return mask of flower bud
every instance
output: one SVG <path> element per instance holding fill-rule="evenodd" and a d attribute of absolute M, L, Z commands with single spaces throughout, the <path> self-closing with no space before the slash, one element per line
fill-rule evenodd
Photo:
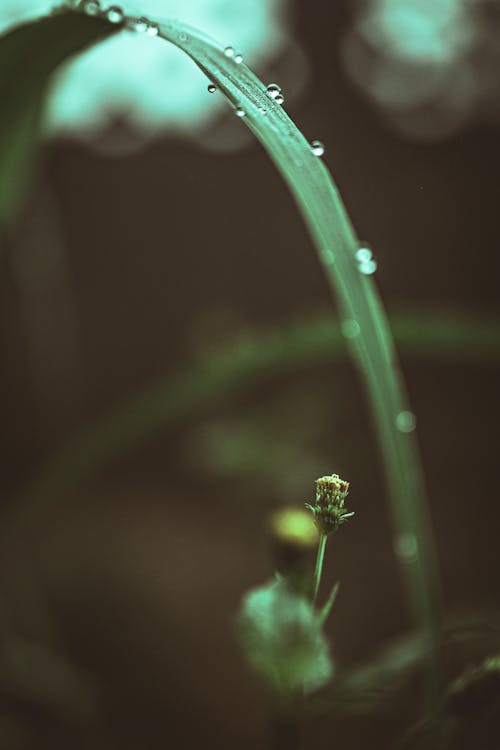
<path fill-rule="evenodd" d="M 314 505 L 306 504 L 306 506 L 313 514 L 316 525 L 320 534 L 328 534 L 337 529 L 348 518 L 355 514 L 351 512 L 348 512 L 344 506 L 345 501 L 349 488 L 349 483 L 343 480 L 336 474 L 324 476 L 316 480 L 316 496 Z"/>

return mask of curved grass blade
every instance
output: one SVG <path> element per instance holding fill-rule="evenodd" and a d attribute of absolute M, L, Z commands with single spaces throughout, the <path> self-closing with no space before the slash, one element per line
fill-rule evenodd
<path fill-rule="evenodd" d="M 415 437 L 406 430 L 398 428 L 400 415 L 410 412 L 387 320 L 374 285 L 368 277 L 361 275 L 355 257 L 359 242 L 329 172 L 312 151 L 308 143 L 279 104 L 267 94 L 266 88 L 246 66 L 227 56 L 221 46 L 200 32 L 176 22 L 166 22 L 159 25 L 160 36 L 184 50 L 222 91 L 269 153 L 288 185 L 313 239 L 328 280 L 337 297 L 345 326 L 351 333 L 350 343 L 365 382 L 383 456 L 397 540 L 396 548 L 401 549 L 400 540 L 410 541 L 413 552 L 411 559 L 403 557 L 402 563 L 415 619 L 432 644 L 436 678 L 438 673 L 440 630 L 439 588 L 435 555 L 423 480 Z M 37 113 L 29 109 L 26 131 L 31 134 Z M 128 25 L 135 27 L 139 19 L 128 19 Z M 68 12 L 61 19 L 74 15 Z"/>
<path fill-rule="evenodd" d="M 179 22 L 166 21 L 158 24 L 160 36 L 186 52 L 243 116 L 242 119 L 268 152 L 288 186 L 310 232 L 330 286 L 336 297 L 343 321 L 355 335 L 350 340 L 353 354 L 361 372 L 374 420 L 385 469 L 395 533 L 395 548 L 401 549 L 400 540 L 411 541 L 412 556 L 400 558 L 414 619 L 432 646 L 433 671 L 429 687 L 434 705 L 438 703 L 437 694 L 441 689 L 440 647 L 441 631 L 440 592 L 435 550 L 424 483 L 415 435 L 397 428 L 399 415 L 410 412 L 406 392 L 386 316 L 374 284 L 368 276 L 361 274 L 355 256 L 360 244 L 330 173 L 282 107 L 267 92 L 266 87 L 247 66 L 226 54 L 222 46 L 201 32 Z"/>
<path fill-rule="evenodd" d="M 118 27 L 110 24 L 100 18 L 73 13 L 59 13 L 18 27 L 0 37 L 0 98 L 2 109 L 0 121 L 0 236 L 10 220 L 20 199 L 29 168 L 34 152 L 46 95 L 52 74 L 56 68 L 74 54 L 90 44 L 103 39 L 116 31 Z"/>

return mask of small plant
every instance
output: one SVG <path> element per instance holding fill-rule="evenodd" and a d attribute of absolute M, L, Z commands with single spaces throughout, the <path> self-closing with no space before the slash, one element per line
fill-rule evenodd
<path fill-rule="evenodd" d="M 296 747 L 299 735 L 299 716 L 303 707 L 302 702 L 307 696 L 328 682 L 334 674 L 334 666 L 322 628 L 331 610 L 338 591 L 338 583 L 335 584 L 324 606 L 316 608 L 328 536 L 353 515 L 345 510 L 344 503 L 350 485 L 335 474 L 319 478 L 316 482 L 315 505 L 305 504 L 314 517 L 299 509 L 287 508 L 275 513 L 270 524 L 277 562 L 286 572 L 277 572 L 275 578 L 245 595 L 238 618 L 238 633 L 247 661 L 267 684 L 275 714 L 275 731 L 276 747 Z M 312 547 L 318 547 L 314 572 L 308 564 L 308 553 Z"/>
<path fill-rule="evenodd" d="M 406 661 L 393 654 L 363 672 L 338 678 L 323 629 L 338 594 L 338 582 L 321 605 L 318 601 L 328 539 L 354 514 L 345 507 L 350 484 L 334 474 L 317 478 L 314 498 L 302 509 L 286 509 L 274 516 L 270 526 L 278 573 L 273 579 L 245 595 L 238 619 L 238 634 L 249 663 L 266 683 L 273 706 L 276 748 L 298 748 L 300 714 L 313 693 L 333 679 L 333 697 L 353 694 L 358 699 L 367 683 L 377 696 L 384 678 L 389 681 L 412 662 L 425 664 L 428 677 L 424 726 L 436 741 L 442 721 L 452 710 L 498 690 L 498 659 L 485 662 L 445 689 L 443 673 L 443 636 L 439 578 L 415 431 L 417 418 L 410 407 L 395 350 L 392 334 L 373 279 L 378 263 L 371 248 L 356 235 L 336 187 L 322 159 L 326 151 L 322 141 L 306 139 L 284 110 L 284 95 L 278 85 L 260 82 L 231 46 L 221 44 L 181 22 L 128 16 L 118 7 L 102 8 L 97 0 L 68 0 L 56 13 L 10 31 L 0 41 L 0 94 L 6 110 L 0 125 L 0 230 L 4 230 L 14 215 L 31 162 L 50 74 L 71 55 L 89 45 L 125 29 L 172 43 L 188 54 L 208 78 L 209 91 L 219 90 L 225 96 L 236 117 L 256 136 L 283 178 L 308 229 L 340 313 L 339 329 L 361 374 L 375 426 L 384 467 L 395 542 L 418 640 Z M 181 374 L 164 393 L 144 397 L 122 422 L 109 422 L 82 440 L 78 451 L 47 473 L 61 484 L 146 432 L 153 426 L 214 393 L 257 365 L 249 356 L 243 363 L 223 356 L 210 361 L 190 380 Z M 27 499 L 45 500 L 55 486 L 44 482 Z M 265 353 L 269 362 L 276 362 L 275 342 L 271 340 Z M 158 400 L 164 409 L 158 417 Z M 309 558 L 316 551 L 315 565 Z M 418 726 L 412 737 L 420 737 Z M 327 336 L 322 345 L 331 346 Z M 325 326 L 330 335 L 331 320 Z"/>

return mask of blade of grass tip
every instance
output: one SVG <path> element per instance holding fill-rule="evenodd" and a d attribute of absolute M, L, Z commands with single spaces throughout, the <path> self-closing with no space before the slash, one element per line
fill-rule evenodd
<path fill-rule="evenodd" d="M 438 703 L 437 692 L 442 684 L 440 646 L 441 620 L 439 587 L 436 558 L 423 479 L 414 431 L 414 418 L 410 410 L 387 319 L 372 279 L 360 272 L 356 256 L 360 245 L 330 173 L 279 103 L 267 94 L 266 87 L 245 64 L 227 55 L 223 47 L 203 33 L 176 21 L 157 22 L 160 36 L 183 50 L 224 94 L 267 151 L 288 185 L 313 239 L 328 281 L 338 300 L 353 354 L 361 372 L 369 399 L 382 452 L 396 534 L 395 547 L 405 578 L 414 617 L 427 636 L 432 647 L 431 699 L 434 706 Z"/>

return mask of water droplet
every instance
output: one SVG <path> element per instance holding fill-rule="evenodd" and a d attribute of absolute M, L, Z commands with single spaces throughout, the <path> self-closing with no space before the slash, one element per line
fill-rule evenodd
<path fill-rule="evenodd" d="M 137 19 L 133 24 L 133 28 L 138 32 L 142 33 L 146 31 L 147 27 L 147 24 L 146 19 L 140 18 L 142 19 Z"/>
<path fill-rule="evenodd" d="M 283 94 L 279 93 L 275 98 L 276 103 L 280 105 L 282 105 L 283 104 L 285 100 Z"/>
<path fill-rule="evenodd" d="M 356 319 L 345 319 L 341 324 L 341 332 L 344 337 L 348 339 L 353 339 L 357 337 L 360 333 L 360 326 Z"/>
<path fill-rule="evenodd" d="M 124 14 L 122 9 L 118 6 L 112 6 L 107 9 L 106 13 L 106 17 L 109 22 L 113 24 L 119 24 L 123 22 L 124 18 Z"/>
<path fill-rule="evenodd" d="M 101 11 L 100 4 L 97 0 L 83 0 L 80 6 L 84 13 L 90 16 L 95 16 L 99 15 Z"/>
<path fill-rule="evenodd" d="M 374 274 L 377 269 L 377 263 L 374 259 L 369 261 L 365 262 L 359 264 L 359 271 L 364 275 L 370 275 Z"/>
<path fill-rule="evenodd" d="M 214 93 L 217 91 L 217 87 L 213 84 L 209 84 L 207 88 L 208 92 L 210 93 Z"/>
<path fill-rule="evenodd" d="M 241 53 L 237 53 L 234 57 L 234 59 L 235 63 L 240 64 L 243 62 L 243 56 Z"/>
<path fill-rule="evenodd" d="M 325 152 L 325 148 L 324 144 L 320 141 L 319 140 L 315 140 L 311 142 L 311 147 L 312 153 L 316 156 L 322 156 Z"/>
<path fill-rule="evenodd" d="M 412 564 L 416 562 L 418 558 L 418 541 L 415 535 L 411 532 L 402 532 L 396 540 L 395 545 L 395 552 L 401 561 L 406 564 Z"/>
<path fill-rule="evenodd" d="M 146 30 L 146 34 L 153 37 L 157 36 L 159 33 L 159 28 L 157 24 L 150 21 L 149 20 Z"/>
<path fill-rule="evenodd" d="M 267 114 L 267 110 L 262 106 L 260 106 L 259 105 L 258 110 L 262 115 L 266 115 Z"/>
<path fill-rule="evenodd" d="M 179 35 L 179 41 L 182 43 L 187 42 L 189 38 L 188 34 L 184 33 L 186 32 L 181 32 Z"/>
<path fill-rule="evenodd" d="M 240 107 L 237 107 L 235 110 L 235 114 L 236 116 L 241 118 L 246 116 L 246 113 L 244 109 Z"/>
<path fill-rule="evenodd" d="M 356 258 L 359 263 L 367 262 L 373 259 L 373 255 L 372 250 L 368 247 L 364 247 L 359 248 L 356 252 Z"/>
<path fill-rule="evenodd" d="M 272 83 L 267 86 L 266 91 L 267 95 L 271 98 L 275 99 L 280 95 L 281 91 L 281 87 L 274 83 Z"/>
<path fill-rule="evenodd" d="M 416 428 L 416 415 L 412 412 L 408 410 L 405 410 L 398 413 L 395 420 L 397 429 L 401 432 L 405 433 L 409 433 L 413 432 Z"/>
<path fill-rule="evenodd" d="M 225 56 L 231 58 L 234 56 L 234 48 L 231 46 L 227 46 L 224 51 Z"/>

